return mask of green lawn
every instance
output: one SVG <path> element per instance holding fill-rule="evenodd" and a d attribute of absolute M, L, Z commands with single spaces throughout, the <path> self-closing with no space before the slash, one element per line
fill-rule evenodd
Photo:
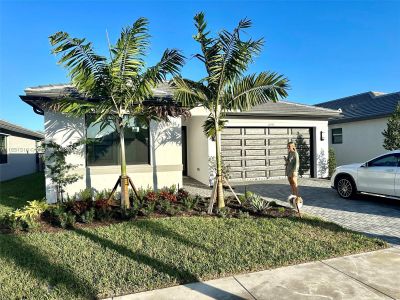
<path fill-rule="evenodd" d="M 311 218 L 275 219 L 270 218 L 258 219 L 227 219 L 200 217 L 176 217 L 171 218 L 133 221 L 89 229 L 79 229 L 54 233 L 36 233 L 12 235 L 0 235 L 0 294 L 13 299 L 88 299 L 136 292 L 165 287 L 173 285 L 225 276 L 232 274 L 265 269 L 377 249 L 385 247 L 385 243 L 344 229 L 334 224 Z"/>
<path fill-rule="evenodd" d="M 9 212 L 17 208 L 19 208 L 25 205 L 27 201 L 35 200 L 39 200 L 45 197 L 45 184 L 44 173 L 41 172 L 16 178 L 5 182 L 0 182 L 0 217 Z"/>

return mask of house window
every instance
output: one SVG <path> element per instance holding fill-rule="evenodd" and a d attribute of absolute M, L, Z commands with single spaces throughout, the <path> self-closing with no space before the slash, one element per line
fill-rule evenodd
<path fill-rule="evenodd" d="M 87 163 L 88 166 L 96 166 L 119 165 L 121 161 L 120 146 L 120 139 L 115 127 L 111 121 L 103 127 L 101 123 L 94 124 L 95 118 L 92 114 L 86 117 L 86 134 L 87 138 L 90 142 L 86 145 Z M 136 118 L 131 118 L 126 126 L 124 131 L 126 159 L 127 165 L 145 164 L 149 164 L 149 129 L 147 124 L 141 124 Z"/>
<path fill-rule="evenodd" d="M 0 135 L 0 164 L 4 164 L 8 162 L 7 147 L 7 136 L 3 135 Z"/>
<path fill-rule="evenodd" d="M 341 144 L 343 143 L 342 128 L 334 128 L 336 129 L 332 129 L 332 144 Z"/>

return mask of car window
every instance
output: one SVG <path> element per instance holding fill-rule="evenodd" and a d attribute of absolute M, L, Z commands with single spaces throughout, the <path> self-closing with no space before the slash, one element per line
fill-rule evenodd
<path fill-rule="evenodd" d="M 375 159 L 369 162 L 368 165 L 370 167 L 397 167 L 398 165 L 398 158 L 396 155 L 392 154 L 388 155 L 386 155 Z"/>

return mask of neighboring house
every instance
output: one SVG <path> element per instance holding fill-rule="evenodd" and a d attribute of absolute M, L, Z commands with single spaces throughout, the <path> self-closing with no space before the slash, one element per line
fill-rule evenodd
<path fill-rule="evenodd" d="M 38 132 L 32 131 L 5 121 L 0 120 L 0 182 L 39 171 L 40 167 L 40 159 L 38 151 L 38 147 L 40 146 L 40 142 L 44 139 L 44 135 Z"/>
<path fill-rule="evenodd" d="M 383 147 L 384 138 L 382 133 L 387 127 L 388 117 L 394 112 L 396 107 L 400 101 L 400 92 L 388 94 L 373 92 L 364 93 L 339 99 L 318 104 L 316 106 L 330 109 L 341 110 L 342 114 L 340 117 L 333 118 L 329 120 L 329 146 L 333 148 L 336 154 L 337 165 L 340 165 L 353 163 L 364 162 L 381 154 L 386 151 Z"/>
<path fill-rule="evenodd" d="M 328 118 L 338 116 L 338 111 L 282 101 L 278 103 L 269 103 L 261 105 L 248 112 L 233 112 L 227 115 L 228 121 L 222 135 L 222 152 L 225 163 L 230 165 L 231 180 L 259 180 L 284 177 L 284 163 L 283 156 L 287 154 L 286 146 L 289 141 L 297 141 L 303 153 L 304 176 L 321 177 L 326 176 L 326 169 Z M 125 135 L 127 152 L 128 172 L 135 185 L 145 187 L 150 186 L 156 188 L 173 185 L 182 186 L 182 176 L 186 175 L 208 185 L 210 175 L 209 158 L 215 155 L 215 143 L 204 136 L 202 125 L 208 114 L 203 108 L 195 108 L 191 110 L 192 116 L 185 120 L 174 118 L 168 123 L 151 121 L 148 126 L 132 123 L 132 128 Z M 64 146 L 83 138 L 96 138 L 98 143 L 81 146 L 77 154 L 70 155 L 66 160 L 79 166 L 75 171 L 84 178 L 68 187 L 67 191 L 70 195 L 82 189 L 89 187 L 99 190 L 112 188 L 120 174 L 118 140 L 112 128 L 106 128 L 100 132 L 98 125 L 92 126 L 90 116 L 75 118 L 47 109 L 47 104 L 55 99 L 66 95 L 79 96 L 70 85 L 47 85 L 27 89 L 21 99 L 33 107 L 35 112 L 44 115 L 46 142 L 52 140 Z M 154 89 L 154 100 L 172 100 L 172 90 L 166 83 Z M 49 178 L 46 176 L 46 196 L 49 202 L 55 201 L 55 189 Z"/>

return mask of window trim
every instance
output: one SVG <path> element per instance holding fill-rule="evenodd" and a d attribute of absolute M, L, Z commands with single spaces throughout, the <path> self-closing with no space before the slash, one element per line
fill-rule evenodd
<path fill-rule="evenodd" d="M 341 128 L 332 128 L 331 130 L 332 144 L 343 144 L 343 129 Z M 340 142 L 336 141 L 335 143 L 335 137 L 339 137 L 339 136 L 341 137 L 341 141 Z M 340 133 L 334 133 L 335 130 L 340 130 Z"/>
<path fill-rule="evenodd" d="M 131 164 L 127 162 L 126 164 L 127 168 L 129 166 L 147 166 L 151 167 L 151 160 L 152 162 L 151 151 L 152 143 L 150 129 L 151 131 L 151 127 L 149 122 L 148 127 L 148 134 L 147 139 L 148 137 L 147 157 L 148 157 L 147 162 L 143 163 L 141 163 Z M 85 144 L 85 163 L 86 167 L 95 168 L 103 168 L 108 167 L 119 166 L 122 164 L 119 162 L 115 163 L 117 164 L 101 165 L 93 165 L 89 164 L 88 156 L 89 154 L 88 148 L 89 144 Z M 94 114 L 86 114 L 85 117 L 85 138 L 87 139 L 88 120 L 88 116 Z M 118 154 L 118 161 L 120 158 L 120 154 Z M 126 149 L 126 142 L 125 144 L 125 151 Z M 117 142 L 119 143 L 119 139 Z"/>
<path fill-rule="evenodd" d="M 3 163 L 0 159 L 0 165 L 3 165 L 8 164 L 8 146 L 7 148 L 8 140 L 8 135 L 6 134 L 0 133 L 0 137 L 4 137 L 4 146 L 5 154 L 0 153 L 0 155 L 4 155 L 5 156 L 5 160 Z"/>

